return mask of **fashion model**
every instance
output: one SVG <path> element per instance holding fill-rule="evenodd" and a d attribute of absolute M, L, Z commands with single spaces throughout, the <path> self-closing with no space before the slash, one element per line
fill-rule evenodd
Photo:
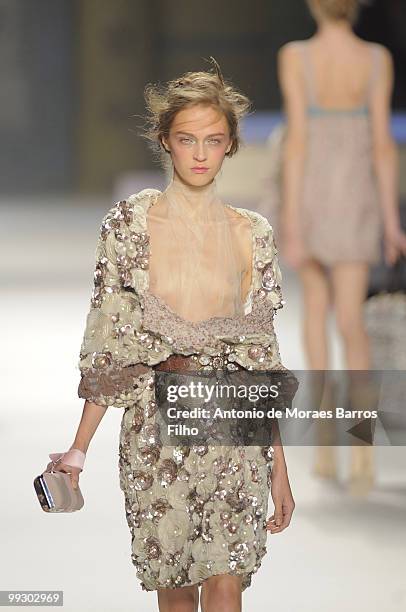
<path fill-rule="evenodd" d="M 352 27 L 358 12 L 358 0 L 307 0 L 310 11 L 317 23 L 317 31 L 310 39 L 287 43 L 279 51 L 279 76 L 287 117 L 287 130 L 283 150 L 283 174 L 280 248 L 288 264 L 298 270 L 303 290 L 304 323 L 303 328 L 308 367 L 317 370 L 328 369 L 327 318 L 330 307 L 334 308 L 339 332 L 344 345 L 346 366 L 350 370 L 366 370 L 370 368 L 369 344 L 363 317 L 363 306 L 367 294 L 369 266 L 380 260 L 380 237 L 384 234 L 385 260 L 391 266 L 401 253 L 406 253 L 406 236 L 401 230 L 399 219 L 397 176 L 398 172 L 397 151 L 390 132 L 390 104 L 393 85 L 393 70 L 390 52 L 380 44 L 366 42 L 354 34 Z M 354 492 L 369 489 L 372 483 L 372 447 L 354 447 L 350 487 Z M 336 467 L 332 447 L 327 444 L 318 448 L 319 455 L 315 472 L 325 476 L 336 476 Z M 331 391 L 325 402 L 331 401 Z"/>
<path fill-rule="evenodd" d="M 266 370 L 283 370 L 273 321 L 275 311 L 283 305 L 280 284 L 281 278 L 271 225 L 260 214 L 222 202 L 214 184 L 225 157 L 234 155 L 240 147 L 239 121 L 249 108 L 249 100 L 224 79 L 214 59 L 214 70 L 187 73 L 161 87 L 150 85 L 145 89 L 149 122 L 146 136 L 164 156 L 173 174 L 165 191 L 148 188 L 115 204 L 104 217 L 97 246 L 94 287 L 78 363 L 82 375 L 78 395 L 86 399 L 82 418 L 72 447 L 86 453 L 91 439 L 108 406 L 123 408 L 119 448 L 119 476 L 131 538 L 131 558 L 143 590 L 157 591 L 160 611 L 197 611 L 200 597 L 203 612 L 241 611 L 241 592 L 248 587 L 266 552 L 267 533 L 276 534 L 288 527 L 294 507 L 279 430 L 272 446 L 166 445 L 161 442 L 156 391 L 157 374 L 164 372 L 173 373 Z M 276 507 L 271 517 L 267 517 L 269 491 Z M 72 468 L 72 480 L 77 483 L 79 470 Z M 58 469 L 68 469 L 62 462 Z"/>

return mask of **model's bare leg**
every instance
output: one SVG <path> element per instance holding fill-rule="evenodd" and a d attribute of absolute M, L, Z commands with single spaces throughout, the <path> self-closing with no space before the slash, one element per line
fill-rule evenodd
<path fill-rule="evenodd" d="M 350 263 L 341 263 L 334 266 L 332 270 L 332 281 L 335 300 L 337 325 L 344 343 L 347 366 L 349 370 L 368 370 L 370 366 L 370 357 L 369 340 L 364 321 L 364 304 L 367 292 L 369 273 L 369 267 L 366 263 L 354 262 Z M 372 487 L 374 481 L 373 446 L 351 446 L 351 455 L 350 482 L 349 488 L 352 494 L 367 494 Z"/>
<path fill-rule="evenodd" d="M 307 360 L 308 368 L 315 370 L 326 370 L 328 366 L 328 353 L 327 320 L 331 303 L 331 294 L 329 280 L 323 267 L 316 260 L 308 260 L 298 269 L 303 289 L 303 341 Z M 317 475 L 328 478 L 335 478 L 337 473 L 335 454 L 335 449 L 332 443 L 335 434 L 334 423 L 327 419 L 319 419 L 316 424 L 316 434 L 317 438 L 315 463 L 312 471 Z M 332 400 L 330 386 L 327 385 L 320 399 L 320 405 L 313 408 L 326 409 Z"/>
<path fill-rule="evenodd" d="M 317 439 L 316 459 L 313 470 L 316 475 L 324 478 L 333 479 L 337 478 L 336 446 L 337 436 L 335 420 L 330 418 L 318 418 L 315 423 Z M 332 381 L 327 378 L 324 382 L 319 406 L 313 407 L 321 412 L 331 412 L 334 414 L 336 404 L 335 387 Z"/>
<path fill-rule="evenodd" d="M 327 320 L 331 299 L 328 278 L 322 266 L 316 260 L 308 260 L 299 268 L 299 275 L 301 280 L 303 292 L 303 339 L 307 362 L 308 369 L 323 370 L 328 368 L 328 362 Z"/>
<path fill-rule="evenodd" d="M 331 273 L 337 325 L 344 344 L 347 369 L 362 370 L 369 370 L 370 364 L 369 341 L 364 322 L 364 304 L 368 286 L 369 268 L 365 263 L 355 262 L 351 263 L 340 263 L 333 266 Z"/>
<path fill-rule="evenodd" d="M 213 576 L 205 580 L 202 585 L 201 598 L 201 608 L 202 612 L 241 612 L 242 608 L 242 591 L 241 587 L 242 581 L 242 577 L 233 575 L 221 574 L 222 575 Z"/>
<path fill-rule="evenodd" d="M 192 586 L 188 586 L 176 588 L 159 588 L 157 591 L 159 610 L 161 612 L 198 612 L 199 602 L 199 592 L 197 584 Z"/>

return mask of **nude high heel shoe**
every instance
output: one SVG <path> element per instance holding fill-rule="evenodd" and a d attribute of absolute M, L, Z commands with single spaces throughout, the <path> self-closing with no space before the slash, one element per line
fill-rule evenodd
<path fill-rule="evenodd" d="M 348 484 L 348 492 L 353 496 L 364 496 L 368 494 L 373 487 L 375 482 L 374 455 L 374 450 L 372 446 L 351 446 L 351 459 L 350 474 Z"/>
<path fill-rule="evenodd" d="M 351 446 L 350 471 L 348 483 L 348 492 L 354 496 L 364 496 L 368 494 L 373 487 L 375 482 L 374 450 L 373 446 L 366 441 L 365 445 L 355 445 Z M 373 384 L 366 381 L 362 384 L 356 384 L 350 391 L 351 410 L 374 410 L 377 406 L 377 399 L 376 390 Z M 370 426 L 373 427 L 373 421 Z"/>

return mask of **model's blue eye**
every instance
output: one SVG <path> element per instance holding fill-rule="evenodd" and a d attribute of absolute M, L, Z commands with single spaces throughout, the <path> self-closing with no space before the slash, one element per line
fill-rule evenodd
<path fill-rule="evenodd" d="M 210 144 L 216 144 L 216 145 L 221 143 L 222 142 L 218 139 L 211 139 L 209 140 Z"/>
<path fill-rule="evenodd" d="M 184 137 L 180 139 L 180 142 L 184 144 L 189 144 L 193 142 L 193 140 L 189 138 Z"/>

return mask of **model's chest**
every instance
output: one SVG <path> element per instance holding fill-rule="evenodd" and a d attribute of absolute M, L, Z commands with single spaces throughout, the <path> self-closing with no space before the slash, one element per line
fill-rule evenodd
<path fill-rule="evenodd" d="M 226 227 L 216 224 L 205 226 L 180 224 L 176 226 L 152 214 L 147 221 L 149 240 L 149 254 L 148 277 L 150 291 L 166 300 L 168 304 L 175 304 L 178 297 L 176 292 L 194 290 L 208 302 L 214 302 L 219 295 L 223 295 L 225 302 L 232 303 L 236 295 L 244 301 L 248 293 L 252 278 L 253 246 L 251 223 L 240 215 L 240 219 L 231 223 Z"/>

